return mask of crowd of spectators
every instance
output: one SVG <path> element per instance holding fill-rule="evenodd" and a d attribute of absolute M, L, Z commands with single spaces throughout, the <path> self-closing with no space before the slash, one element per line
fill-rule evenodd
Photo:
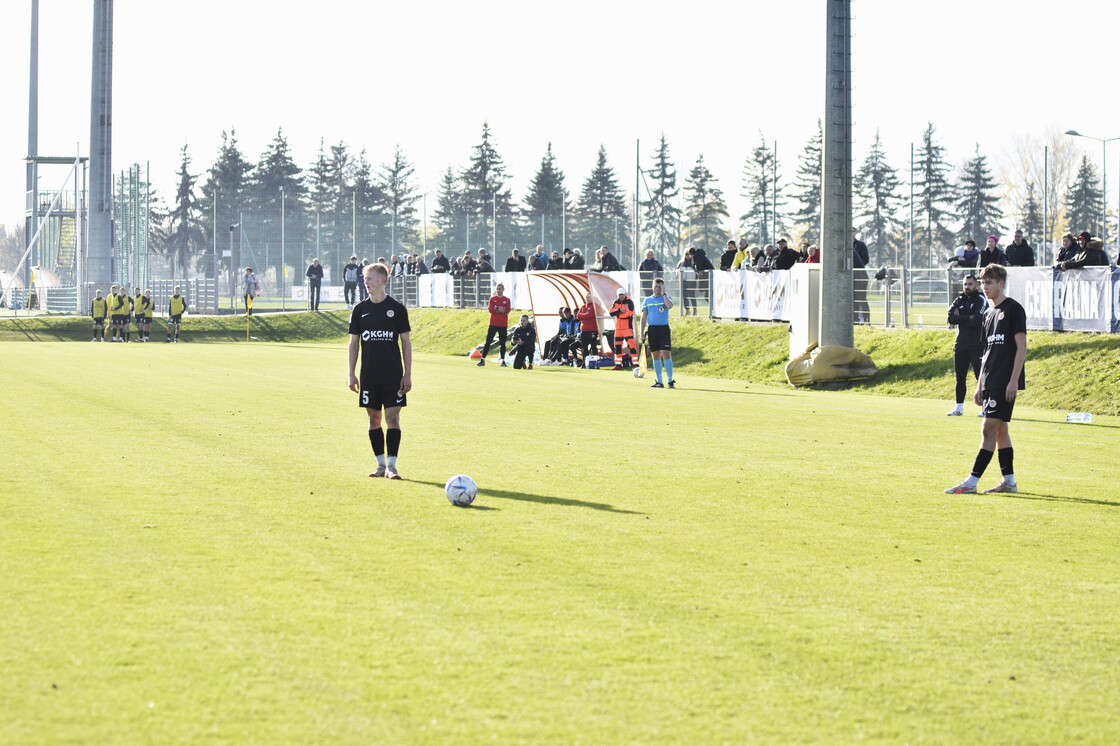
<path fill-rule="evenodd" d="M 978 249 L 974 241 L 969 240 L 956 249 L 948 264 L 949 268 L 982 268 L 992 263 L 1010 267 L 1036 267 L 1036 258 L 1034 250 L 1025 240 L 1021 230 L 1015 230 L 1012 242 L 1005 250 L 1000 247 L 998 236 L 988 236 L 984 249 Z M 1055 260 L 1054 268 L 1063 271 L 1091 266 L 1110 266 L 1111 262 L 1101 240 L 1084 230 L 1077 238 L 1068 233 L 1062 237 L 1062 246 Z"/>

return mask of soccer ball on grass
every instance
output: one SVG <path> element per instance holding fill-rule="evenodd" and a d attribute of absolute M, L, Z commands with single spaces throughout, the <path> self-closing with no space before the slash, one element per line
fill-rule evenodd
<path fill-rule="evenodd" d="M 470 505 L 477 495 L 477 486 L 471 477 L 462 474 L 453 476 L 446 481 L 445 488 L 445 493 L 449 502 L 453 505 L 460 507 L 465 507 Z"/>
<path fill-rule="evenodd" d="M 644 377 L 644 371 L 640 368 L 635 368 L 633 371 L 633 376 L 636 378 L 640 378 Z"/>

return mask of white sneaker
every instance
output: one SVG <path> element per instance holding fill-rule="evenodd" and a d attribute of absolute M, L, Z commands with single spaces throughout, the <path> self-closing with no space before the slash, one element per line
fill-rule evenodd
<path fill-rule="evenodd" d="M 946 413 L 946 416 L 963 416 L 963 409 L 959 408 L 955 408 Z"/>
<path fill-rule="evenodd" d="M 967 482 L 963 482 L 958 485 L 944 490 L 945 494 L 976 494 L 977 491 L 975 486 L 969 486 Z"/>
<path fill-rule="evenodd" d="M 999 484 L 992 488 L 984 491 L 984 494 L 1001 493 L 1016 493 L 1018 492 L 1016 484 L 1010 484 L 1005 481 L 1001 481 Z"/>
<path fill-rule="evenodd" d="M 386 466 L 379 465 L 374 472 L 370 473 L 368 476 L 372 478 L 380 478 L 386 476 Z"/>
<path fill-rule="evenodd" d="M 390 466 L 385 468 L 385 476 L 390 479 L 396 480 L 400 480 L 401 478 L 395 467 Z"/>

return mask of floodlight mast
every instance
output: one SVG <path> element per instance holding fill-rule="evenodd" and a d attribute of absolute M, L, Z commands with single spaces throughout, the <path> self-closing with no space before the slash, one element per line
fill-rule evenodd
<path fill-rule="evenodd" d="M 851 172 L 851 51 L 850 0 L 827 0 L 826 89 L 822 174 L 821 281 L 819 336 L 821 345 L 834 345 L 851 348 L 854 342 L 853 318 Z"/>
<path fill-rule="evenodd" d="M 88 215 L 88 254 L 86 262 L 86 280 L 96 286 L 106 286 L 112 282 L 112 58 L 113 32 L 113 0 L 94 0 L 90 134 L 90 177 Z"/>

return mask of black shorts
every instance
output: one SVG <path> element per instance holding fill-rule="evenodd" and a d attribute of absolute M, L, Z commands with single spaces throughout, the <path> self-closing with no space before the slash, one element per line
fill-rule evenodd
<path fill-rule="evenodd" d="M 169 317 L 168 323 L 170 324 L 181 325 L 181 314 L 177 314 Z"/>
<path fill-rule="evenodd" d="M 985 418 L 999 419 L 1005 422 L 1011 421 L 1015 401 L 1007 401 L 1005 397 L 1005 390 L 994 390 L 986 389 L 981 391 L 981 415 Z"/>
<path fill-rule="evenodd" d="M 111 316 L 111 325 L 119 325 L 123 323 L 127 323 L 126 321 L 122 321 L 122 318 L 127 320 L 127 317 L 123 317 L 120 315 L 115 314 Z"/>
<path fill-rule="evenodd" d="M 103 325 L 105 321 L 105 317 L 94 317 L 93 319 L 93 323 L 98 326 Z"/>
<path fill-rule="evenodd" d="M 398 396 L 399 390 L 399 384 L 376 384 L 368 385 L 363 382 L 359 394 L 359 406 L 363 408 L 382 409 L 407 406 L 407 395 Z"/>
<path fill-rule="evenodd" d="M 671 351 L 671 338 L 670 327 L 667 325 L 650 325 L 647 329 L 647 342 L 651 352 L 664 351 Z"/>

